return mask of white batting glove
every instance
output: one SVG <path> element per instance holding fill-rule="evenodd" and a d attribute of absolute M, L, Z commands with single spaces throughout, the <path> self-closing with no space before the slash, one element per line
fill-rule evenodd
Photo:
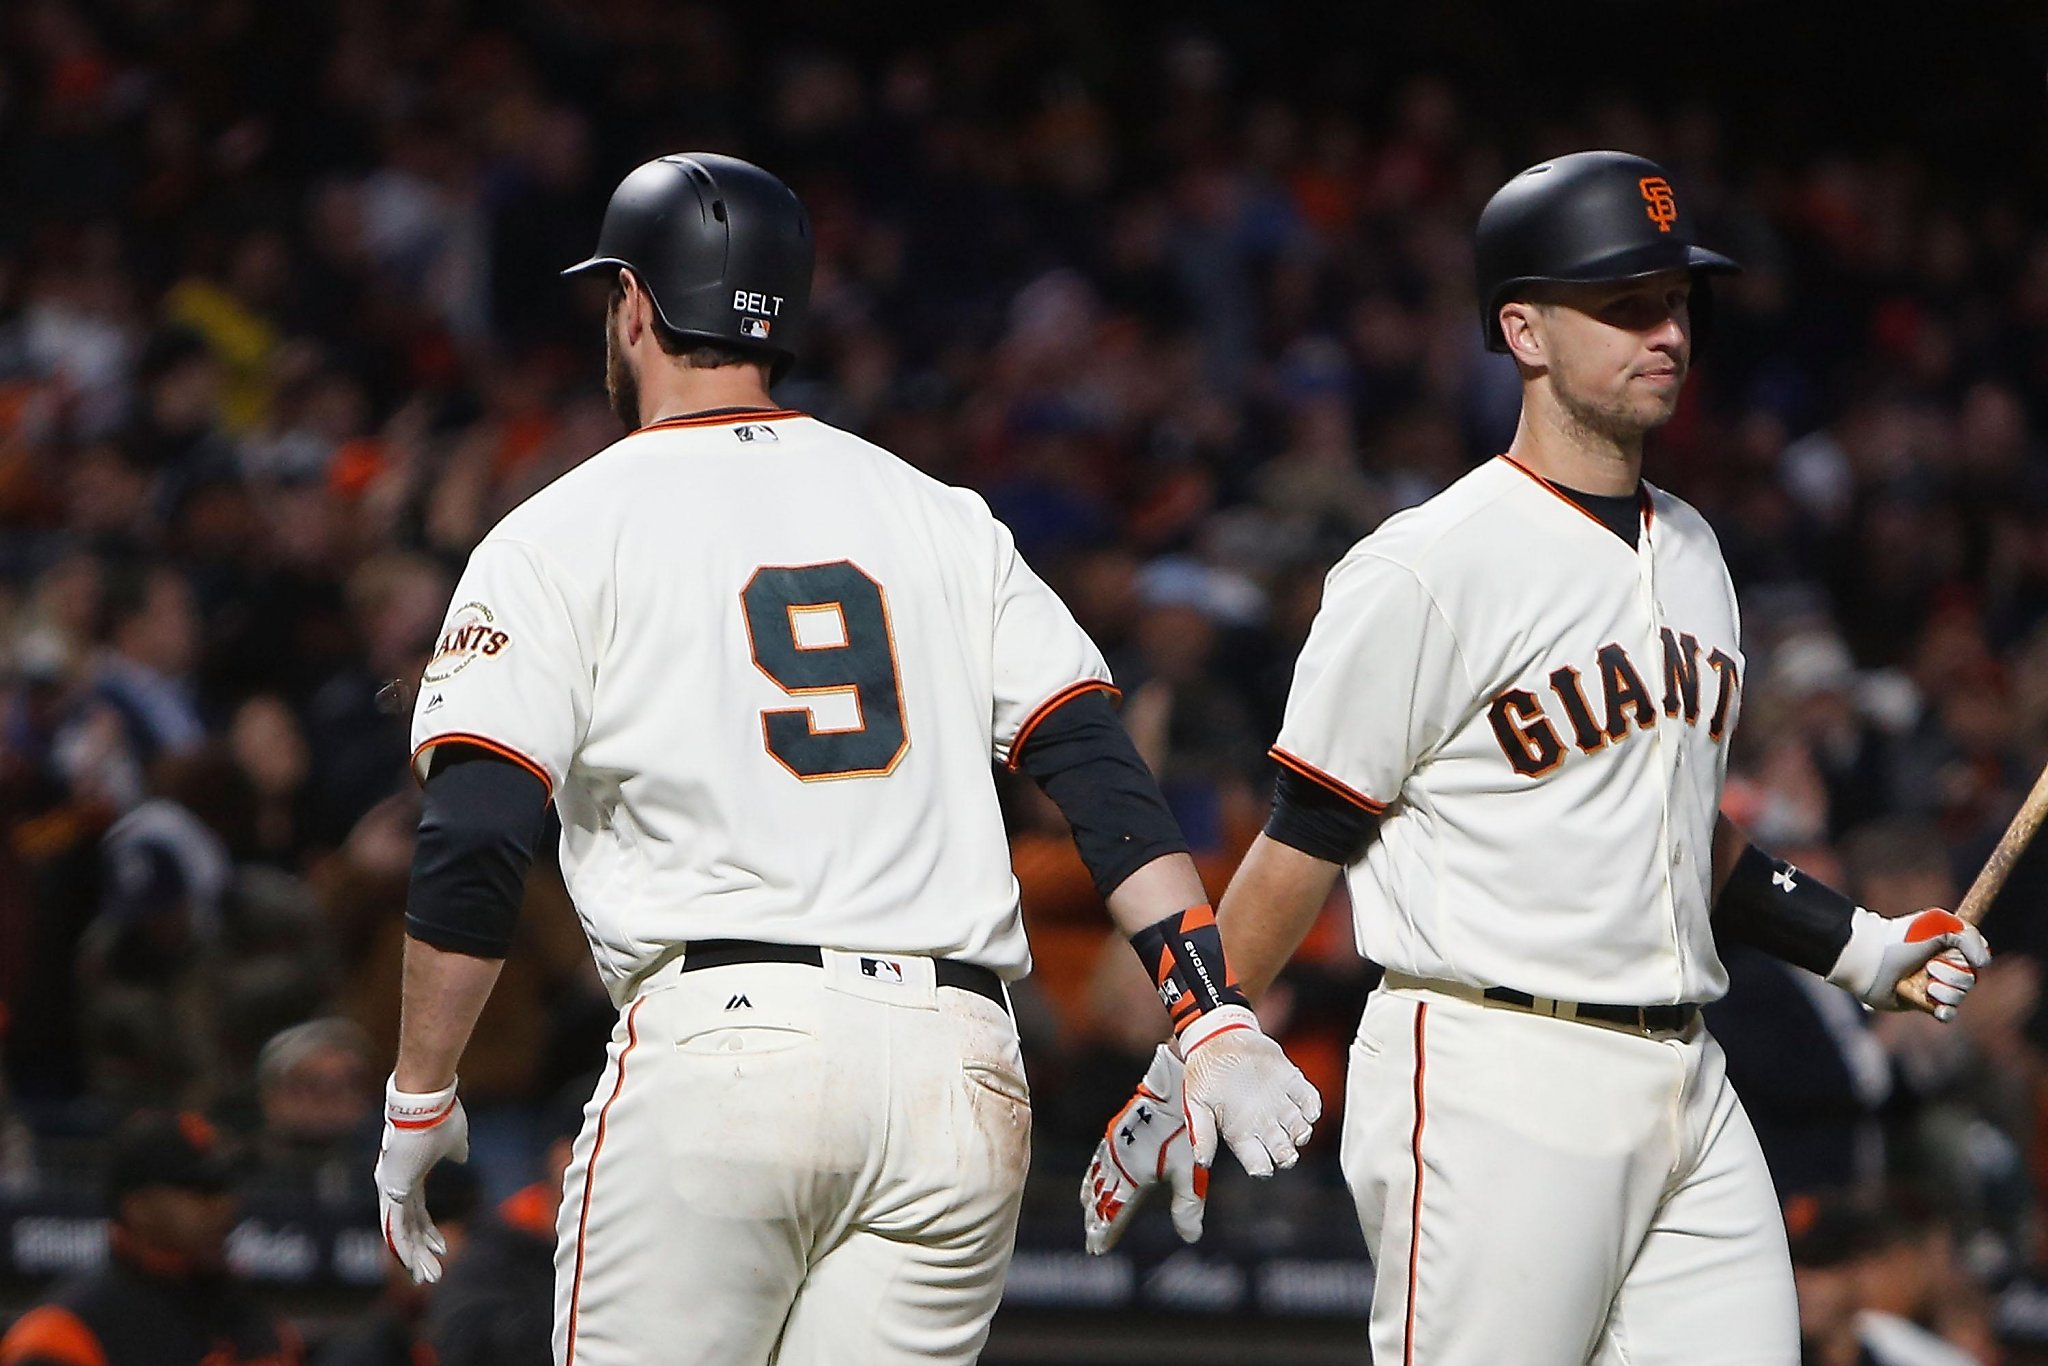
<path fill-rule="evenodd" d="M 1293 1165 L 1323 1107 L 1318 1092 L 1272 1039 L 1262 1033 L 1254 1013 L 1243 1005 L 1215 1007 L 1194 1018 L 1182 1031 L 1175 1044 L 1184 1064 L 1183 1102 L 1196 1164 L 1205 1169 L 1213 1165 L 1220 1135 L 1250 1175 L 1261 1178 Z"/>
<path fill-rule="evenodd" d="M 1931 908 L 1909 916 L 1885 917 L 1858 906 L 1854 913 L 1851 937 L 1826 980 L 1847 990 L 1875 1009 L 1895 1011 L 1913 1008 L 1914 1002 L 1900 996 L 1897 987 L 1924 967 L 1928 973 L 1927 993 L 1935 1019 L 1944 1023 L 1953 1019 L 1965 996 L 1975 984 L 1976 970 L 1990 962 L 1990 949 L 1981 933 L 1948 910 Z"/>
<path fill-rule="evenodd" d="M 1081 1189 L 1086 1250 L 1099 1256 L 1115 1245 L 1151 1187 L 1164 1179 L 1172 1186 L 1171 1213 L 1174 1228 L 1183 1241 L 1193 1243 L 1201 1236 L 1209 1169 L 1196 1165 L 1183 1109 L 1182 1086 L 1183 1064 L 1167 1045 L 1161 1045 L 1132 1099 L 1112 1118 L 1084 1176 Z"/>
<path fill-rule="evenodd" d="M 469 1150 L 467 1118 L 453 1085 L 433 1093 L 408 1093 L 397 1089 L 395 1075 L 387 1081 L 385 1126 L 374 1178 L 381 1205 L 381 1221 L 387 1245 L 417 1284 L 438 1282 L 447 1244 L 425 1211 L 423 1185 L 427 1172 L 443 1158 L 466 1162 Z"/>

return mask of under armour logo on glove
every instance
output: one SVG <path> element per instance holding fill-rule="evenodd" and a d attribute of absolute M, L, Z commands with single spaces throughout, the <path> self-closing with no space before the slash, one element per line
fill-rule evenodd
<path fill-rule="evenodd" d="M 1152 1112 L 1149 1107 L 1140 1102 L 1132 1113 L 1132 1121 L 1119 1129 L 1119 1137 L 1125 1145 L 1135 1144 L 1137 1136 L 1136 1128 L 1151 1124 Z"/>
<path fill-rule="evenodd" d="M 1772 882 L 1783 891 L 1788 892 L 1795 891 L 1798 885 L 1793 875 L 1798 871 L 1793 865 L 1787 864 L 1772 872 Z"/>

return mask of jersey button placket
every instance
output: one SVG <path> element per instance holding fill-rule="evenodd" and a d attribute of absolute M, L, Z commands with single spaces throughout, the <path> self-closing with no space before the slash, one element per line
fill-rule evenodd
<path fill-rule="evenodd" d="M 1683 865 L 1685 855 L 1682 841 L 1674 836 L 1672 820 L 1672 790 L 1676 765 L 1675 754 L 1682 754 L 1682 743 L 1671 740 L 1669 720 L 1659 705 L 1655 713 L 1657 721 L 1651 728 L 1651 740 L 1658 757 L 1657 773 L 1660 814 L 1659 838 L 1666 852 L 1663 888 L 1665 919 L 1669 932 L 1675 975 L 1674 990 L 1682 989 L 1686 974 L 1684 939 L 1679 927 L 1675 879 Z M 1655 549 L 1652 520 L 1645 517 L 1640 526 L 1637 552 L 1641 606 L 1646 620 L 1644 659 L 1655 662 L 1660 675 L 1663 669 L 1662 612 L 1655 585 Z"/>

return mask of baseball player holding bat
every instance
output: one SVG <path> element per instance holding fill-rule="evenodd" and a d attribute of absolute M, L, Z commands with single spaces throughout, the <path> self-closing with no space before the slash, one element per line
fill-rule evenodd
<path fill-rule="evenodd" d="M 558 1224 L 555 1359 L 568 1364 L 969 1363 L 982 1345 L 1010 1257 L 1029 1149 L 1030 1108 L 1005 986 L 1029 968 L 991 761 L 1029 772 L 1061 807 L 1108 906 L 1173 1004 L 1195 1160 L 1208 1162 L 1220 1136 L 1255 1175 L 1290 1165 L 1320 1109 L 1314 1090 L 1259 1028 L 1228 967 L 1186 844 L 1112 710 L 1103 658 L 981 500 L 769 398 L 802 341 L 813 271 L 810 225 L 794 194 L 758 166 L 690 153 L 643 164 L 613 194 L 593 258 L 571 269 L 610 281 L 606 386 L 631 433 L 510 513 L 473 551 L 415 705 L 414 765 L 426 791 L 408 905 L 403 1024 L 377 1175 L 387 1241 L 417 1279 L 434 1280 L 444 1248 L 420 1203 L 425 1171 L 467 1149 L 455 1067 L 504 956 L 544 804 L 560 812 L 562 872 L 620 1018 L 567 1175 Z"/>
<path fill-rule="evenodd" d="M 1377 1272 L 1370 1323 L 1373 1360 L 1407 1366 L 1796 1363 L 1797 1315 L 1785 1237 L 1765 1160 L 1699 1011 L 1727 987 L 1716 941 L 1744 941 L 1817 972 L 1876 1009 L 1922 1008 L 1951 1019 L 1989 953 L 1978 931 L 1945 909 L 1885 919 L 1754 846 L 1718 810 L 1745 669 L 1734 592 L 1712 531 L 1691 507 L 1640 479 L 1644 435 L 1670 418 L 1711 315 L 1711 278 L 1736 264 L 1697 245 L 1685 201 L 1659 166 L 1632 155 L 1590 151 L 1534 165 L 1501 187 L 1479 217 L 1476 258 L 1486 343 L 1516 361 L 1524 391 L 1511 449 L 1363 539 L 1330 573 L 1272 754 L 1281 768 L 1272 816 L 1230 885 L 1219 912 L 1234 965 L 1255 997 L 1294 951 L 1341 871 L 1348 878 L 1360 951 L 1387 970 L 1366 1006 L 1349 1061 L 1342 1161 Z M 1177 1065 L 1164 1054 L 1106 1136 L 1082 1194 L 1092 1249 L 1112 1243 L 1146 1184 L 1170 1178 L 1182 1234 L 1199 1232 L 1201 1190 L 1169 1122 Z"/>

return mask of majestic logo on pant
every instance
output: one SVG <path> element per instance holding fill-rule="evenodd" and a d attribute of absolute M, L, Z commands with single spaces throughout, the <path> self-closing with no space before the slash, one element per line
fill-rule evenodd
<path fill-rule="evenodd" d="M 902 968 L 899 963 L 891 960 L 862 957 L 859 962 L 863 976 L 894 985 L 901 985 L 903 980 Z"/>
<path fill-rule="evenodd" d="M 1579 669 L 1568 664 L 1550 672 L 1547 685 L 1580 753 L 1589 755 L 1658 724 L 1658 708 L 1644 679 L 1623 645 L 1611 642 L 1598 650 L 1595 664 L 1602 707 L 1597 716 Z M 1567 747 L 1542 700 L 1532 689 L 1510 688 L 1494 697 L 1487 715 L 1501 749 L 1514 771 L 1526 777 L 1543 776 L 1563 762 Z M 1697 725 L 1702 714 L 1700 645 L 1694 636 L 1663 628 L 1663 716 Z M 1715 677 L 1716 691 L 1708 722 L 1708 738 L 1718 742 L 1723 736 L 1740 682 L 1734 657 L 1715 647 L 1704 661 Z"/>
<path fill-rule="evenodd" d="M 752 1003 L 745 994 L 737 994 L 730 998 L 725 1007 L 726 1012 L 740 1009 L 753 1009 Z"/>

